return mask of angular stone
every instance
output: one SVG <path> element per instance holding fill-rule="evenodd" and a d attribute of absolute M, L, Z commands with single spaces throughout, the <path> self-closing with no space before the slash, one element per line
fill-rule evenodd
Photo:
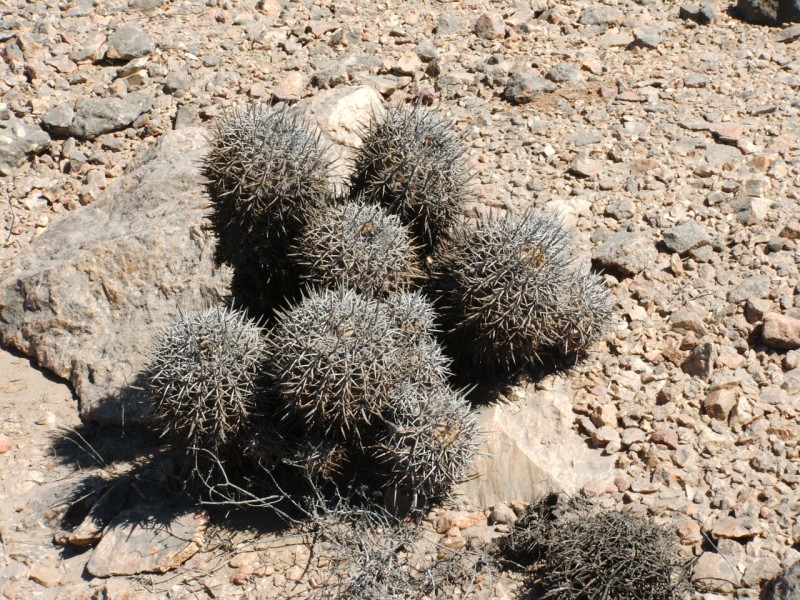
<path fill-rule="evenodd" d="M 64 103 L 53 108 L 44 113 L 41 120 L 42 127 L 47 131 L 53 135 L 63 136 L 68 134 L 70 126 L 74 117 L 74 111 L 72 103 Z"/>
<path fill-rule="evenodd" d="M 501 15 L 494 13 L 484 13 L 478 17 L 475 26 L 475 32 L 476 36 L 482 39 L 491 40 L 501 39 L 505 37 L 505 24 Z"/>
<path fill-rule="evenodd" d="M 493 524 L 504 524 L 513 525 L 517 520 L 517 516 L 513 509 L 511 509 L 506 503 L 498 503 L 493 506 L 488 520 Z"/>
<path fill-rule="evenodd" d="M 508 101 L 517 104 L 523 104 L 531 102 L 535 97 L 543 93 L 552 92 L 557 88 L 555 84 L 529 71 L 516 71 L 510 76 L 506 87 L 503 92 L 502 97 Z"/>
<path fill-rule="evenodd" d="M 702 25 L 706 25 L 711 23 L 717 19 L 718 15 L 718 9 L 716 0 L 706 0 L 699 5 L 689 4 L 682 4 L 679 10 L 679 18 L 692 20 Z"/>
<path fill-rule="evenodd" d="M 569 165 L 569 172 L 576 176 L 589 178 L 599 175 L 602 171 L 603 167 L 603 163 L 600 161 L 592 159 L 582 152 L 580 152 Z"/>
<path fill-rule="evenodd" d="M 773 307 L 772 301 L 768 299 L 753 298 L 749 298 L 745 305 L 745 316 L 748 323 L 756 323 L 762 321 L 768 313 L 770 313 Z"/>
<path fill-rule="evenodd" d="M 727 293 L 727 301 L 737 304 L 751 298 L 766 298 L 770 295 L 772 284 L 769 276 L 759 274 L 748 277 Z"/>
<path fill-rule="evenodd" d="M 664 243 L 670 251 L 680 254 L 684 254 L 695 248 L 709 243 L 711 238 L 705 228 L 693 220 L 689 220 L 668 229 L 664 231 L 663 236 Z"/>
<path fill-rule="evenodd" d="M 580 73 L 577 68 L 570 63 L 566 62 L 562 62 L 557 64 L 546 73 L 545 78 L 556 83 L 572 83 L 577 82 L 580 78 Z"/>
<path fill-rule="evenodd" d="M 706 380 L 710 379 L 713 372 L 717 352 L 714 345 L 710 342 L 704 342 L 695 347 L 686 359 L 681 365 L 682 370 L 688 374 Z"/>
<path fill-rule="evenodd" d="M 564 391 L 529 391 L 521 402 L 497 404 L 476 409 L 475 416 L 484 434 L 481 452 L 474 464 L 475 478 L 458 486 L 455 490 L 458 500 L 474 507 L 485 507 L 515 501 L 529 502 L 531 497 L 554 492 L 577 493 L 588 481 L 614 477 L 614 461 L 587 447 L 583 438 L 574 431 L 572 426 L 574 419 L 568 393 Z"/>
<path fill-rule="evenodd" d="M 647 235 L 634 232 L 618 232 L 608 236 L 601 247 L 596 251 L 595 260 L 601 267 L 621 273 L 628 276 L 632 276 L 654 265 L 658 257 L 658 251 Z"/>
<path fill-rule="evenodd" d="M 483 513 L 472 511 L 447 511 L 435 520 L 434 527 L 437 532 L 442 534 L 447 532 L 452 528 L 463 530 L 471 527 L 487 525 L 487 518 Z"/>
<path fill-rule="evenodd" d="M 788 43 L 800 39 L 800 24 L 796 24 L 789 27 L 781 31 L 778 35 L 776 39 L 779 42 Z"/>
<path fill-rule="evenodd" d="M 214 268 L 214 238 L 203 224 L 207 211 L 203 179 L 197 168 L 206 150 L 207 130 L 193 127 L 167 133 L 137 158 L 128 174 L 119 178 L 96 203 L 61 218 L 16 256 L 0 281 L 0 341 L 35 358 L 39 365 L 72 382 L 83 416 L 114 423 L 139 421 L 147 411 L 142 392 L 133 385 L 146 360 L 141 349 L 150 347 L 154 333 L 167 326 L 179 311 L 186 313 L 217 302 L 226 292 L 228 273 Z"/>
<path fill-rule="evenodd" d="M 753 537 L 761 533 L 762 529 L 755 517 L 743 517 L 737 518 L 729 517 L 718 520 L 715 524 L 712 530 L 712 534 L 717 538 L 732 539 L 739 539 Z"/>
<path fill-rule="evenodd" d="M 732 565 L 733 561 L 718 553 L 704 552 L 695 563 L 692 575 L 692 581 L 697 588 L 702 591 L 730 593 L 739 585 L 739 574 Z"/>
<path fill-rule="evenodd" d="M 128 494 L 129 486 L 123 483 L 118 483 L 112 485 L 97 501 L 92 507 L 88 514 L 77 528 L 69 534 L 67 541 L 71 544 L 78 546 L 86 546 L 94 544 L 100 540 L 104 530 L 114 516 L 119 513 L 120 509 L 123 505 Z"/>
<path fill-rule="evenodd" d="M 616 8 L 599 5 L 590 5 L 583 9 L 579 18 L 579 23 L 586 25 L 599 25 L 618 24 L 622 22 L 624 18 L 623 12 Z"/>
<path fill-rule="evenodd" d="M 765 588 L 764 600 L 797 600 L 800 596 L 800 562 L 796 562 L 781 573 L 771 581 Z"/>
<path fill-rule="evenodd" d="M 142 504 L 121 512 L 110 523 L 107 531 L 93 552 L 86 566 L 86 570 L 95 577 L 109 577 L 115 575 L 132 575 L 140 573 L 164 573 L 181 565 L 200 549 L 208 522 L 208 515 L 203 512 L 161 505 Z"/>
<path fill-rule="evenodd" d="M 0 121 L 0 175 L 7 176 L 11 175 L 16 167 L 22 164 L 29 154 L 40 153 L 46 146 L 50 140 L 50 136 L 37 125 L 30 125 L 17 118 L 12 118 L 5 121 Z"/>
<path fill-rule="evenodd" d="M 151 109 L 153 105 L 153 98 L 142 92 L 130 93 L 124 98 L 90 98 L 76 102 L 74 117 L 68 129 L 69 134 L 80 139 L 92 139 L 100 135 L 120 130 L 129 126 L 140 116 Z"/>
<path fill-rule="evenodd" d="M 659 28 L 651 26 L 643 26 L 633 29 L 634 37 L 633 45 L 639 47 L 654 49 L 660 45 L 663 39 Z"/>
<path fill-rule="evenodd" d="M 128 25 L 123 25 L 116 30 L 108 39 L 108 49 L 106 53 L 106 58 L 112 60 L 126 61 L 145 56 L 151 53 L 155 48 L 156 43 L 154 38 L 144 31 L 136 27 Z"/>
<path fill-rule="evenodd" d="M 273 89 L 272 92 L 275 97 L 282 100 L 296 100 L 300 98 L 306 85 L 306 79 L 304 75 L 298 71 L 293 71 L 285 76 Z"/>
<path fill-rule="evenodd" d="M 729 416 L 736 403 L 736 397 L 733 391 L 729 389 L 719 389 L 713 391 L 706 396 L 703 402 L 703 408 L 706 414 L 719 421 L 727 422 Z"/>
<path fill-rule="evenodd" d="M 764 321 L 762 334 L 762 338 L 765 344 L 769 347 L 778 350 L 790 350 L 800 348 L 800 319 L 797 319 L 775 313 L 770 313 L 764 316 Z"/>
<path fill-rule="evenodd" d="M 673 330 L 683 332 L 692 332 L 701 337 L 707 335 L 707 330 L 701 318 L 694 312 L 688 308 L 677 308 L 670 316 L 670 323 Z"/>
<path fill-rule="evenodd" d="M 735 9 L 737 16 L 743 20 L 754 24 L 767 25 L 780 25 L 779 12 L 781 0 L 738 0 Z"/>

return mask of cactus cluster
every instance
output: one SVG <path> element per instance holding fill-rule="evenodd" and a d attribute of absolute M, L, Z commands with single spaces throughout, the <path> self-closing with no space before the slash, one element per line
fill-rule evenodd
<path fill-rule="evenodd" d="M 202 447 L 218 456 L 232 447 L 264 470 L 280 464 L 300 467 L 310 479 L 332 480 L 366 470 L 369 481 L 416 499 L 446 496 L 453 485 L 467 478 L 478 446 L 478 428 L 465 395 L 451 387 L 451 354 L 466 366 L 506 371 L 537 362 L 546 352 L 579 353 L 603 335 L 612 310 L 603 280 L 574 269 L 568 231 L 554 218 L 527 214 L 469 223 L 461 219 L 470 176 L 461 138 L 447 121 L 428 108 L 393 106 L 364 131 L 346 193 L 334 192 L 330 147 L 322 135 L 294 110 L 256 107 L 223 118 L 213 135 L 203 169 L 211 202 L 210 218 L 217 238 L 216 260 L 234 268 L 231 289 L 234 302 L 271 325 L 266 334 L 239 311 L 221 308 L 179 318 L 155 346 L 148 375 L 152 398 L 163 432 L 178 434 L 189 447 Z"/>

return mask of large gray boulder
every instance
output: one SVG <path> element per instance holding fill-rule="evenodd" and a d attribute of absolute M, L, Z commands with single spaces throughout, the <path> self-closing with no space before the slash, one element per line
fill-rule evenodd
<path fill-rule="evenodd" d="M 168 133 L 138 157 L 130 171 L 118 179 L 96 203 L 63 217 L 20 253 L 0 281 L 0 341 L 35 358 L 41 366 L 70 381 L 78 397 L 82 416 L 105 422 L 133 422 L 146 415 L 142 391 L 137 386 L 137 377 L 146 361 L 146 352 L 155 334 L 181 311 L 197 310 L 210 303 L 217 303 L 226 291 L 228 273 L 215 268 L 213 261 L 214 239 L 203 223 L 207 203 L 198 166 L 206 147 L 205 129 L 188 128 Z"/>
<path fill-rule="evenodd" d="M 474 467 L 477 477 L 457 487 L 456 494 L 460 502 L 478 509 L 512 501 L 529 502 L 531 498 L 555 492 L 574 494 L 590 482 L 610 482 L 615 475 L 614 460 L 589 447 L 573 428 L 574 417 L 569 389 L 558 389 L 551 391 L 536 391 L 531 387 L 526 390 L 520 389 L 513 402 L 501 402 L 477 409 L 476 416 L 483 435 L 481 454 L 476 460 Z"/>
<path fill-rule="evenodd" d="M 773 579 L 766 587 L 764 596 L 764 600 L 795 600 L 800 598 L 800 562 L 796 562 Z"/>
<path fill-rule="evenodd" d="M 790 22 L 800 22 L 800 0 L 738 0 L 735 10 L 737 16 L 744 20 L 755 24 L 772 25 L 777 25 Z"/>

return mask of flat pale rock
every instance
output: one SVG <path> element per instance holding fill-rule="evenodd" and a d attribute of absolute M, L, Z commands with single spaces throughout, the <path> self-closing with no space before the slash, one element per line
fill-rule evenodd
<path fill-rule="evenodd" d="M 695 563 L 692 574 L 692 581 L 696 588 L 702 591 L 730 593 L 739 585 L 740 574 L 734 568 L 735 561 L 718 553 L 704 552 Z"/>
<path fill-rule="evenodd" d="M 139 156 L 128 173 L 120 177 L 95 203 L 58 220 L 15 257 L 0 279 L 0 342 L 35 358 L 40 366 L 71 382 L 78 397 L 82 416 L 111 423 L 139 422 L 146 413 L 141 390 L 134 386 L 145 363 L 145 353 L 155 335 L 181 312 L 190 312 L 218 302 L 226 292 L 229 273 L 216 269 L 213 262 L 214 238 L 203 224 L 208 206 L 198 165 L 206 149 L 206 130 L 191 127 L 167 133 Z"/>
<path fill-rule="evenodd" d="M 648 235 L 634 232 L 620 232 L 609 235 L 603 244 L 597 251 L 595 255 L 595 260 L 601 267 L 627 275 L 634 275 L 654 265 L 658 256 L 658 251 Z"/>
<path fill-rule="evenodd" d="M 100 135 L 127 128 L 140 116 L 151 109 L 153 105 L 153 98 L 144 93 L 137 92 L 128 94 L 125 98 L 94 98 L 82 99 L 77 102 L 74 109 L 74 116 L 67 129 L 67 133 L 79 139 L 93 139 Z"/>
<path fill-rule="evenodd" d="M 137 506 L 119 513 L 111 522 L 101 541 L 93 552 L 86 566 L 87 572 L 96 577 L 108 577 L 116 575 L 132 575 L 140 573 L 164 573 L 181 565 L 200 549 L 208 522 L 208 515 L 203 512 L 149 504 Z"/>
<path fill-rule="evenodd" d="M 715 524 L 712 530 L 712 534 L 717 538 L 730 539 L 739 539 L 752 537 L 760 534 L 762 530 L 757 520 L 753 517 L 741 517 L 739 518 L 729 517 L 718 520 Z"/>
<path fill-rule="evenodd" d="M 485 436 L 474 466 L 477 477 L 458 486 L 455 491 L 459 501 L 471 506 L 483 508 L 514 501 L 529 502 L 531 497 L 554 492 L 576 493 L 589 481 L 613 478 L 614 460 L 587 446 L 585 440 L 572 429 L 574 419 L 569 395 L 564 391 L 534 391 L 529 388 L 524 398 L 516 402 L 500 403 L 480 408 L 474 414 Z"/>

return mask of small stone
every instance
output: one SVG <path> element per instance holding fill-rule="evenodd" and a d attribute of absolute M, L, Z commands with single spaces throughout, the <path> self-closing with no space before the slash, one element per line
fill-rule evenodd
<path fill-rule="evenodd" d="M 124 98 L 91 98 L 77 101 L 75 108 L 75 115 L 67 133 L 79 139 L 93 139 L 100 135 L 123 129 L 131 125 L 140 116 L 150 110 L 153 104 L 153 98 L 143 93 L 138 92 L 129 94 Z"/>
<path fill-rule="evenodd" d="M 74 112 L 72 103 L 64 103 L 53 108 L 44 113 L 41 120 L 42 127 L 47 131 L 53 135 L 63 136 L 68 134 L 68 131 L 74 117 Z"/>
<path fill-rule="evenodd" d="M 662 444 L 673 450 L 677 449 L 678 445 L 678 437 L 676 432 L 668 429 L 656 429 L 651 435 L 651 443 Z"/>
<path fill-rule="evenodd" d="M 634 37 L 634 41 L 632 42 L 632 46 L 653 49 L 657 48 L 663 41 L 660 30 L 658 28 L 650 26 L 642 26 L 633 29 Z"/>
<path fill-rule="evenodd" d="M 695 348 L 681 365 L 682 370 L 688 374 L 706 380 L 710 379 L 713 372 L 716 355 L 716 348 L 711 342 L 704 342 Z"/>
<path fill-rule="evenodd" d="M 711 392 L 706 396 L 703 402 L 703 408 L 705 413 L 715 419 L 720 421 L 727 422 L 732 409 L 736 403 L 736 397 L 733 391 L 729 389 L 719 389 Z"/>
<path fill-rule="evenodd" d="M 394 68 L 395 73 L 402 76 L 405 75 L 412 75 L 423 70 L 422 67 L 422 61 L 415 52 L 406 52 L 399 57 Z"/>
<path fill-rule="evenodd" d="M 643 481 L 635 481 L 631 483 L 630 490 L 631 492 L 641 494 L 650 494 L 655 493 L 661 489 L 661 483 L 659 482 Z"/>
<path fill-rule="evenodd" d="M 619 9 L 600 5 L 590 5 L 583 9 L 578 22 L 584 25 L 599 25 L 618 24 L 622 22 L 624 18 L 623 14 Z"/>
<path fill-rule="evenodd" d="M 37 125 L 30 125 L 17 118 L 12 118 L 5 121 L 0 121 L 0 175 L 8 176 L 12 174 L 16 168 L 24 162 L 29 154 L 36 154 L 42 152 L 50 140 L 50 136 Z"/>
<path fill-rule="evenodd" d="M 57 585 L 61 580 L 61 574 L 55 567 L 38 563 L 34 563 L 31 567 L 29 575 L 30 579 L 45 587 L 51 587 Z"/>
<path fill-rule="evenodd" d="M 772 301 L 768 299 L 751 298 L 747 300 L 745 307 L 745 316 L 748 323 L 755 323 L 763 321 L 767 313 L 771 311 L 773 307 Z"/>
<path fill-rule="evenodd" d="M 679 524 L 677 528 L 677 532 L 681 540 L 681 544 L 688 545 L 694 545 L 702 542 L 704 538 L 699 523 L 692 519 L 683 519 Z"/>
<path fill-rule="evenodd" d="M 435 31 L 436 35 L 443 36 L 453 35 L 461 32 L 464 25 L 464 21 L 462 17 L 449 14 L 440 14 L 437 20 Z"/>
<path fill-rule="evenodd" d="M 508 83 L 502 95 L 505 100 L 517 104 L 523 104 L 531 102 L 535 97 L 543 93 L 555 91 L 556 87 L 553 83 L 529 71 L 515 71 L 509 78 Z"/>
<path fill-rule="evenodd" d="M 461 530 L 474 526 L 487 526 L 487 517 L 481 512 L 457 511 L 447 511 L 435 520 L 435 529 L 438 533 L 442 534 L 455 527 Z"/>
<path fill-rule="evenodd" d="M 792 220 L 786 225 L 783 228 L 779 234 L 780 237 L 791 240 L 796 240 L 800 238 L 800 221 L 796 220 Z"/>
<path fill-rule="evenodd" d="M 738 518 L 729 517 L 720 519 L 716 522 L 712 530 L 712 534 L 717 538 L 732 539 L 739 539 L 753 537 L 760 534 L 762 530 L 757 521 L 754 517 L 742 517 Z"/>
<path fill-rule="evenodd" d="M 287 75 L 273 88 L 272 92 L 275 97 L 282 100 L 295 100 L 301 97 L 306 84 L 306 80 L 304 75 L 298 71 L 293 71 Z"/>
<path fill-rule="evenodd" d="M 603 169 L 603 163 L 600 161 L 588 158 L 585 153 L 581 152 L 573 159 L 568 168 L 569 172 L 576 176 L 588 178 L 594 177 L 600 174 Z"/>
<path fill-rule="evenodd" d="M 5 434 L 0 433 L 0 454 L 4 454 L 10 451 L 13 447 L 13 443 L 11 439 Z"/>
<path fill-rule="evenodd" d="M 604 404 L 596 407 L 592 413 L 591 418 L 592 423 L 597 427 L 601 427 L 605 426 L 612 427 L 617 427 L 618 412 L 616 406 L 610 403 L 608 404 Z"/>
<path fill-rule="evenodd" d="M 732 561 L 720 554 L 708 551 L 703 553 L 695 563 L 692 575 L 692 580 L 695 586 L 702 591 L 732 593 L 739 583 L 739 575 L 732 565 Z"/>
<path fill-rule="evenodd" d="M 750 298 L 766 298 L 771 294 L 772 285 L 770 277 L 766 275 L 758 275 L 748 277 L 727 293 L 727 301 L 738 304 Z"/>
<path fill-rule="evenodd" d="M 689 4 L 682 4 L 679 10 L 679 17 L 685 20 L 691 20 L 702 25 L 707 25 L 715 21 L 718 16 L 718 12 L 716 0 L 706 0 L 699 5 Z"/>
<path fill-rule="evenodd" d="M 503 39 L 505 36 L 505 24 L 501 15 L 494 13 L 483 13 L 477 20 L 475 26 L 475 32 L 476 36 L 482 39 L 490 40 Z"/>
<path fill-rule="evenodd" d="M 163 89 L 165 93 L 174 94 L 190 89 L 193 82 L 192 76 L 187 71 L 181 70 L 176 70 L 168 73 L 166 77 Z"/>
<path fill-rule="evenodd" d="M 710 236 L 704 227 L 703 227 L 694 220 L 690 220 L 665 230 L 663 234 L 664 245 L 671 251 L 680 254 L 684 254 L 695 248 L 710 243 Z"/>
<path fill-rule="evenodd" d="M 621 273 L 627 276 L 632 276 L 654 265 L 658 257 L 658 251 L 651 241 L 649 236 L 634 232 L 621 232 L 608 235 L 603 244 L 595 253 L 595 260 L 601 267 Z"/>
<path fill-rule="evenodd" d="M 303 578 L 304 570 L 300 565 L 294 565 L 285 571 L 284 575 L 288 581 L 298 581 Z"/>
<path fill-rule="evenodd" d="M 116 30 L 108 39 L 108 49 L 106 53 L 106 58 L 112 60 L 126 61 L 148 55 L 154 50 L 156 45 L 155 39 L 143 30 L 133 26 L 123 25 Z"/>
<path fill-rule="evenodd" d="M 787 28 L 781 31 L 775 39 L 779 42 L 788 43 L 800 39 L 800 22 Z"/>
<path fill-rule="evenodd" d="M 741 140 L 743 133 L 743 128 L 741 124 L 727 122 L 729 123 L 720 123 L 711 126 L 710 130 L 719 142 L 725 144 L 736 144 Z"/>
<path fill-rule="evenodd" d="M 769 347 L 776 350 L 791 350 L 800 348 L 800 319 L 797 319 L 775 313 L 769 313 L 764 316 L 764 322 L 762 334 L 762 338 L 765 344 Z"/>
<path fill-rule="evenodd" d="M 591 432 L 591 436 L 593 441 L 597 447 L 605 447 L 610 444 L 621 444 L 620 434 L 618 433 L 616 429 L 608 426 L 602 426 Z"/>
<path fill-rule="evenodd" d="M 576 83 L 580 78 L 580 73 L 578 69 L 570 63 L 566 62 L 560 62 L 554 66 L 546 73 L 545 78 L 556 83 Z"/>
<path fill-rule="evenodd" d="M 635 427 L 630 427 L 623 430 L 621 437 L 622 446 L 627 448 L 634 444 L 642 443 L 646 440 L 646 435 L 644 431 Z"/>
<path fill-rule="evenodd" d="M 489 516 L 489 522 L 496 524 L 506 524 L 513 525 L 517 520 L 516 514 L 506 503 L 497 503 L 492 508 L 492 510 Z"/>
<path fill-rule="evenodd" d="M 437 47 L 431 40 L 423 40 L 415 47 L 415 52 L 422 62 L 427 63 L 437 58 L 439 54 Z"/>
<path fill-rule="evenodd" d="M 707 330 L 701 318 L 689 308 L 682 307 L 675 310 L 670 316 L 670 323 L 673 331 L 682 332 L 691 332 L 700 337 L 707 335 Z"/>

